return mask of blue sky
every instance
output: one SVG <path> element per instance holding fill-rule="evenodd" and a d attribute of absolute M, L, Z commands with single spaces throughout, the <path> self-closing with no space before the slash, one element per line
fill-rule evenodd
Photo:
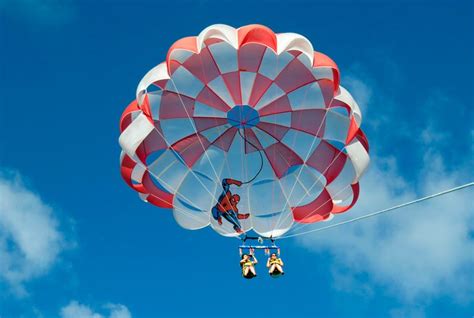
<path fill-rule="evenodd" d="M 388 216 L 297 239 L 281 241 L 287 274 L 284 279 L 272 280 L 263 274 L 253 281 L 241 280 L 238 264 L 237 240 L 220 237 L 210 230 L 186 231 L 178 227 L 170 213 L 143 203 L 122 181 L 119 171 L 118 121 L 125 106 L 133 99 L 140 77 L 164 59 L 168 48 L 178 38 L 195 35 L 210 24 L 223 23 L 236 27 L 253 23 L 265 24 L 277 32 L 297 32 L 309 38 L 316 49 L 332 57 L 341 69 L 343 83 L 360 103 L 363 113 L 363 126 L 371 145 L 372 166 L 363 184 L 361 201 L 349 215 L 356 216 L 473 180 L 474 96 L 472 73 L 474 69 L 474 9 L 471 1 L 310 1 L 219 1 L 180 2 L 126 1 L 75 1 L 57 2 L 0 0 L 0 217 L 0 318 L 31 317 L 147 317 L 224 317 L 276 315 L 297 317 L 470 317 L 474 312 L 474 265 L 474 209 L 469 199 L 472 189 Z"/>

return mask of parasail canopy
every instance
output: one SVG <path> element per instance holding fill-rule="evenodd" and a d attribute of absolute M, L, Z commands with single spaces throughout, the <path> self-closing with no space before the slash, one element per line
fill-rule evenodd
<path fill-rule="evenodd" d="M 359 180 L 369 163 L 368 142 L 360 127 L 362 119 L 360 109 L 348 91 L 339 85 L 339 71 L 336 64 L 327 56 L 314 50 L 312 44 L 303 36 L 293 33 L 276 34 L 264 25 L 250 25 L 235 29 L 226 25 L 213 25 L 203 30 L 197 37 L 183 38 L 174 43 L 169 50 L 165 61 L 150 70 L 139 83 L 135 100 L 125 110 L 120 121 L 121 173 L 128 185 L 138 192 L 141 199 L 162 208 L 170 208 L 178 224 L 187 229 L 198 229 L 209 226 L 224 236 L 238 236 L 229 223 L 220 224 L 212 216 L 211 211 L 223 190 L 221 184 L 224 178 L 253 182 L 231 189 L 232 193 L 239 194 L 241 199 L 238 205 L 239 213 L 247 213 L 251 216 L 241 221 L 243 231 L 253 230 L 264 237 L 280 237 L 296 223 L 310 223 L 328 220 L 335 214 L 345 212 L 356 203 L 359 193 Z"/>

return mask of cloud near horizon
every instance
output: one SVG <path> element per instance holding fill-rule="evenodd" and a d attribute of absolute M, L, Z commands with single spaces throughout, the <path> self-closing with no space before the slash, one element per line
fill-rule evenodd
<path fill-rule="evenodd" d="M 133 318 L 130 312 L 126 306 L 119 304 L 107 304 L 102 307 L 110 313 L 106 316 L 97 312 L 90 307 L 73 300 L 67 306 L 63 307 L 60 311 L 60 317 L 63 318 Z"/>
<path fill-rule="evenodd" d="M 474 208 L 472 200 L 474 192 L 472 187 L 369 219 L 325 231 L 299 237 L 297 241 L 317 253 L 330 253 L 333 263 L 330 270 L 335 288 L 340 291 L 361 294 L 371 298 L 377 286 L 414 310 L 393 308 L 392 316 L 402 316 L 409 312 L 418 316 L 424 316 L 423 308 L 437 298 L 445 296 L 462 305 L 474 301 L 474 253 Z M 467 148 L 467 159 L 454 165 L 446 151 L 446 142 L 454 137 L 430 118 L 426 118 L 425 127 L 418 127 L 422 132 L 419 137 L 413 139 L 413 145 L 404 145 L 404 155 L 411 155 L 411 162 L 419 161 L 421 169 L 407 172 L 401 160 L 392 154 L 372 154 L 370 167 L 361 181 L 361 196 L 355 208 L 347 213 L 337 216 L 327 225 L 373 212 L 473 181 L 472 166 L 472 149 Z M 348 85 L 356 98 L 361 97 L 368 105 L 369 110 L 375 106 L 371 99 L 376 87 L 367 86 L 358 77 L 348 77 Z M 372 140 L 372 145 L 390 140 L 392 136 L 375 134 L 376 140 Z M 394 101 L 388 100 L 388 105 L 397 106 Z M 375 152 L 384 146 L 376 147 Z M 391 124 L 386 120 L 384 125 Z M 390 127 L 383 130 L 390 131 Z"/>
<path fill-rule="evenodd" d="M 474 250 L 474 239 L 471 234 L 474 230 L 474 220 L 472 202 L 472 188 L 457 192 L 367 220 L 362 221 L 339 228 L 301 237 L 300 242 L 314 251 L 321 252 L 328 251 L 332 254 L 335 263 L 332 272 L 336 288 L 347 291 L 364 289 L 370 295 L 370 284 L 381 285 L 398 298 L 409 303 L 440 296 L 450 296 L 461 302 L 472 301 L 474 292 L 472 272 L 474 264 L 474 255 L 469 252 Z M 424 175 L 420 186 L 414 187 L 398 173 L 395 167 L 394 159 L 374 159 L 380 163 L 373 165 L 361 183 L 362 193 L 356 209 L 343 216 L 333 218 L 336 222 L 409 201 L 419 197 L 454 187 L 462 183 L 463 176 L 446 173 L 442 166 L 442 158 L 435 154 L 434 163 L 425 171 L 420 172 Z M 368 280 L 358 280 L 358 274 L 367 274 Z"/>
<path fill-rule="evenodd" d="M 60 225 L 52 207 L 44 202 L 37 193 L 27 188 L 18 174 L 0 172 L 0 284 L 5 284 L 19 297 L 28 295 L 24 284 L 33 279 L 46 274 L 58 260 L 60 254 L 67 246 L 64 235 L 60 230 Z"/>

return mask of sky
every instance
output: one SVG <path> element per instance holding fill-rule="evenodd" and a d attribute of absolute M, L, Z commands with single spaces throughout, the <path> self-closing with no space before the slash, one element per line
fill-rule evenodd
<path fill-rule="evenodd" d="M 474 180 L 474 79 L 474 6 L 472 1 L 169 1 L 86 1 L 0 0 L 0 317 L 91 318 L 226 317 L 275 315 L 294 317 L 471 317 L 474 312 L 474 209 L 471 188 L 375 218 L 279 242 L 287 273 L 283 279 L 268 278 L 262 265 L 258 279 L 244 281 L 239 274 L 237 240 L 221 237 L 208 228 L 198 231 L 186 231 L 176 224 L 170 212 L 143 203 L 124 183 L 119 172 L 119 118 L 126 105 L 135 98 L 136 85 L 147 71 L 164 60 L 169 45 L 181 37 L 196 35 L 209 24 L 222 23 L 237 27 L 258 22 L 278 32 L 297 32 L 310 39 L 315 49 L 332 57 L 342 73 L 341 84 L 352 93 L 363 111 L 363 127 L 371 146 L 371 166 L 361 182 L 361 199 L 351 211 L 334 219 L 338 221 L 372 212 Z M 305 230 L 321 226 L 309 225 Z"/>

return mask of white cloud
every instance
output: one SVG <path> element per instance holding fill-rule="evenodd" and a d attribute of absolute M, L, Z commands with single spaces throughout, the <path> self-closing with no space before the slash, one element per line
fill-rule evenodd
<path fill-rule="evenodd" d="M 6 282 L 18 296 L 23 296 L 27 293 L 23 284 L 36 277 L 43 275 L 51 268 L 66 245 L 63 234 L 59 231 L 59 224 L 53 213 L 53 209 L 43 201 L 37 194 L 25 187 L 18 175 L 0 173 L 0 282 Z"/>
<path fill-rule="evenodd" d="M 386 215 L 302 237 L 299 241 L 316 251 L 328 251 L 333 255 L 335 262 L 333 269 L 336 287 L 343 290 L 352 290 L 364 281 L 361 287 L 370 295 L 371 289 L 367 290 L 368 284 L 381 285 L 398 297 L 409 302 L 418 301 L 427 297 L 451 296 L 460 301 L 474 300 L 474 269 L 474 239 L 471 234 L 474 230 L 474 207 L 472 203 L 473 189 L 467 189 L 399 210 Z M 334 218 L 335 222 L 405 202 L 418 197 L 454 187 L 466 180 L 462 176 L 446 173 L 442 165 L 442 157 L 434 153 L 429 161 L 425 161 L 426 167 L 420 174 L 419 186 L 412 188 L 408 181 L 401 177 L 390 162 L 374 159 L 383 164 L 373 165 L 361 183 L 362 193 L 356 209 L 342 216 Z M 368 280 L 359 281 L 356 276 L 360 274 L 367 274 Z"/>
<path fill-rule="evenodd" d="M 60 312 L 61 318 L 116 318 L 130 318 L 132 317 L 130 312 L 126 306 L 119 304 L 108 304 L 103 306 L 109 314 L 108 316 L 105 316 L 96 312 L 88 306 L 81 304 L 76 301 L 71 301 L 68 305 L 62 308 Z"/>
<path fill-rule="evenodd" d="M 424 316 L 423 307 L 438 297 L 449 297 L 456 302 L 467 303 L 474 300 L 474 220 L 473 187 L 370 219 L 300 237 L 299 241 L 315 252 L 331 253 L 334 263 L 330 270 L 336 289 L 374 297 L 374 287 L 382 287 L 390 294 L 404 302 L 409 307 L 396 309 L 391 312 L 392 316 L 404 316 L 407 311 L 418 316 Z M 452 132 L 441 129 L 435 119 L 428 116 L 421 127 L 421 136 L 413 139 L 413 145 L 405 145 L 401 148 L 405 161 L 392 157 L 371 155 L 371 166 L 361 181 L 361 196 L 355 208 L 347 213 L 334 218 L 332 222 L 338 222 L 412 200 L 418 197 L 442 191 L 473 180 L 472 165 L 472 150 L 466 149 L 465 159 L 457 163 L 455 169 L 448 164 L 450 153 L 442 154 L 438 151 L 452 136 Z M 348 80 L 353 94 L 364 98 L 371 111 L 374 102 L 372 92 L 381 92 L 375 85 L 371 88 L 361 84 L 362 80 L 355 77 Z M 384 112 L 380 112 L 379 117 L 391 118 L 398 107 L 395 101 L 388 96 L 377 96 L 376 100 L 385 100 L 387 105 L 392 105 Z M 389 127 L 390 121 L 386 121 L 385 134 L 377 130 L 380 144 L 392 139 L 390 132 L 400 133 Z M 408 156 L 414 167 L 423 166 L 420 170 L 413 172 L 414 168 L 405 165 Z M 407 149 L 417 149 L 412 153 L 406 153 Z M 401 173 L 400 169 L 412 171 Z"/>
<path fill-rule="evenodd" d="M 79 304 L 77 301 L 73 301 L 65 307 L 61 309 L 61 317 L 64 318 L 102 318 L 105 317 L 101 315 L 93 312 L 91 308 L 87 306 Z"/>
<path fill-rule="evenodd" d="M 373 92 L 371 88 L 368 83 L 361 80 L 360 78 L 353 75 L 349 75 L 344 77 L 344 87 L 352 94 L 354 98 L 357 102 L 360 107 L 362 112 L 365 113 L 367 110 L 369 103 L 372 98 Z"/>
<path fill-rule="evenodd" d="M 110 313 L 109 318 L 130 318 L 132 317 L 130 312 L 126 306 L 119 304 L 110 304 L 106 306 L 110 311 Z"/>

